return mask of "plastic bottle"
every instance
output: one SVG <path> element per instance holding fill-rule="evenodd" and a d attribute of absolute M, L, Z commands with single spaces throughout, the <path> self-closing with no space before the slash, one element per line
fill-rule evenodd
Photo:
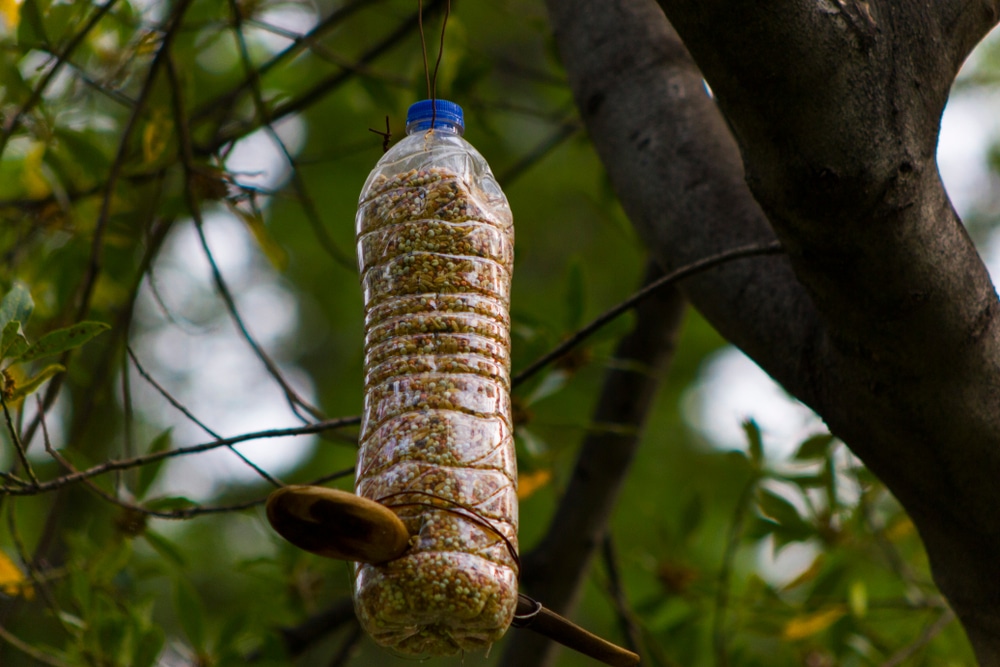
<path fill-rule="evenodd" d="M 516 470 L 509 391 L 509 300 L 513 253 L 513 228 L 510 208 L 486 161 L 463 137 L 463 110 L 453 102 L 424 100 L 409 107 L 406 136 L 380 159 L 361 191 L 356 223 L 358 253 L 365 304 L 365 400 L 355 492 L 394 509 L 412 534 L 410 548 L 402 557 L 382 564 L 355 564 L 354 605 L 365 630 L 379 643 L 411 656 L 445 655 L 488 646 L 504 634 L 515 612 L 518 579 Z"/>

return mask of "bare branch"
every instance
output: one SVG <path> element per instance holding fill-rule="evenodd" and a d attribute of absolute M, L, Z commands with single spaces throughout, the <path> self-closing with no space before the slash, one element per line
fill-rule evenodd
<path fill-rule="evenodd" d="M 41 663 L 53 667 L 73 667 L 73 666 L 55 657 L 49 655 L 25 642 L 11 633 L 4 627 L 0 625 L 0 638 L 4 641 L 28 656 Z"/>
<path fill-rule="evenodd" d="M 950 624 L 955 620 L 955 613 L 949 608 L 944 611 L 934 622 L 926 627 L 918 638 L 914 642 L 897 652 L 881 665 L 881 667 L 894 667 L 904 664 L 922 648 L 925 646 Z"/>
<path fill-rule="evenodd" d="M 607 532 L 604 536 L 601 547 L 601 554 L 608 578 L 608 588 L 613 600 L 622 634 L 626 638 L 625 647 L 636 653 L 639 653 L 641 644 L 640 632 L 635 622 L 635 616 L 630 608 L 620 579 L 618 561 L 613 539 L 611 533 Z"/>
<path fill-rule="evenodd" d="M 729 667 L 729 626 L 727 620 L 730 596 L 730 581 L 732 570 L 743 534 L 743 527 L 753 498 L 753 494 L 761 480 L 754 474 L 744 485 L 733 510 L 722 560 L 716 583 L 712 629 L 712 636 L 716 667 Z"/>
<path fill-rule="evenodd" d="M 357 71 L 404 42 L 406 37 L 417 27 L 417 12 L 404 21 L 391 33 L 362 54 L 353 67 L 346 68 L 341 72 L 330 76 L 314 85 L 298 96 L 276 107 L 268 116 L 271 123 L 304 110 L 350 80 Z M 260 119 L 253 122 L 242 124 L 235 128 L 228 128 L 221 132 L 209 146 L 201 148 L 200 153 L 213 154 L 223 146 L 260 128 Z M 443 4 L 443 0 L 431 0 L 424 12 L 438 11 Z"/>
<path fill-rule="evenodd" d="M 299 405 L 317 419 L 323 419 L 321 411 L 308 403 L 290 386 L 275 363 L 251 335 L 238 311 L 235 301 L 222 275 L 206 238 L 200 204 L 194 189 L 193 181 L 197 172 L 194 160 L 193 146 L 187 117 L 182 96 L 182 90 L 172 58 L 168 58 L 168 74 L 173 94 L 175 121 L 177 125 L 181 150 L 181 156 L 185 174 L 185 196 L 201 246 L 210 265 L 215 286 L 227 309 L 231 318 L 266 370 L 282 389 L 292 410 L 305 424 L 309 421 L 298 412 Z"/>
<path fill-rule="evenodd" d="M 265 129 L 272 141 L 281 152 L 290 166 L 292 182 L 306 216 L 315 233 L 320 244 L 338 265 L 352 272 L 356 271 L 356 265 L 352 258 L 339 248 L 327 232 L 315 203 L 308 191 L 305 181 L 302 177 L 295 159 L 277 133 L 268 117 L 269 113 L 260 89 L 259 72 L 253 68 L 242 27 L 243 20 L 237 0 L 229 0 L 230 8 L 234 21 L 234 29 L 244 70 L 251 89 L 258 120 Z"/>
<path fill-rule="evenodd" d="M 236 106 L 235 102 L 240 95 L 271 70 L 300 53 L 305 48 L 311 47 L 325 34 L 337 26 L 360 9 L 376 4 L 371 0 L 356 0 L 348 4 L 340 7 L 319 23 L 306 35 L 299 37 L 293 37 L 293 43 L 247 75 L 243 82 L 230 91 L 209 101 L 191 114 L 191 122 L 198 123 L 219 109 L 229 109 Z"/>
<path fill-rule="evenodd" d="M 0 486 L 0 495 L 38 495 L 109 472 L 137 467 L 163 459 L 194 454 L 251 440 L 320 433 L 329 430 L 360 423 L 360 417 L 347 417 L 319 422 L 299 427 L 252 432 L 209 442 L 135 457 L 130 459 L 106 461 L 74 474 L 66 475 L 34 485 L 22 486 Z"/>
<path fill-rule="evenodd" d="M 206 426 L 159 384 L 142 368 L 132 350 L 126 346 L 127 352 L 141 376 L 155 388 L 163 397 L 192 421 L 217 440 L 222 440 L 221 436 Z M 230 445 L 228 448 L 248 466 L 264 479 L 279 489 L 284 484 L 265 471 L 242 453 Z M 123 377 L 128 374 L 123 372 Z"/>
<path fill-rule="evenodd" d="M 562 357 L 599 329 L 661 289 L 674 285 L 684 279 L 725 263 L 742 258 L 779 254 L 783 252 L 781 245 L 775 241 L 769 244 L 744 246 L 695 261 L 653 281 L 619 304 L 599 316 L 547 353 L 516 374 L 512 380 L 512 387 L 518 386 L 549 364 Z"/>
<path fill-rule="evenodd" d="M 26 450 L 18 431 L 13 423 L 4 394 L 7 388 L 3 386 L 0 390 L 0 404 L 3 410 L 5 421 L 11 441 L 22 467 L 23 467 L 30 481 L 34 486 L 38 486 L 39 481 L 27 457 Z"/>
<path fill-rule="evenodd" d="M 54 63 L 34 88 L 28 100 L 6 119 L 0 137 L 0 156 L 3 153 L 10 138 L 19 125 L 23 116 L 37 105 L 46 89 L 54 79 L 75 49 L 80 45 L 97 24 L 117 2 L 117 0 L 107 0 L 104 4 L 100 5 L 80 30 L 56 56 Z"/>
<path fill-rule="evenodd" d="M 176 399 L 149 374 L 141 364 L 131 347 L 126 346 L 126 350 L 128 355 L 141 377 L 145 380 L 162 396 L 174 407 L 184 414 L 188 419 L 198 426 L 209 435 L 219 441 L 223 437 L 210 428 L 196 417 L 182 404 Z"/>
<path fill-rule="evenodd" d="M 651 292 L 650 298 L 638 304 L 635 329 L 619 341 L 614 357 L 622 363 L 609 363 L 598 402 L 590 422 L 618 427 L 589 431 L 577 457 L 569 483 L 543 539 L 533 551 L 523 558 L 521 584 L 532 596 L 557 613 L 566 615 L 571 612 L 595 552 L 601 544 L 608 520 L 639 443 L 643 426 L 657 389 L 673 354 L 675 338 L 681 324 L 685 303 L 674 288 Z M 511 639 L 501 662 L 504 667 L 537 667 L 549 664 L 554 655 L 554 646 L 539 636 L 521 633 Z M 660 276 L 659 271 L 651 264 L 644 282 L 651 284 Z"/>
<path fill-rule="evenodd" d="M 110 217 L 111 205 L 118 180 L 127 158 L 132 134 L 146 106 L 160 68 L 164 63 L 170 52 L 171 45 L 191 0 L 178 0 L 165 27 L 161 43 L 146 75 L 145 81 L 122 133 L 116 153 L 110 168 L 97 221 L 94 228 L 89 262 L 78 296 L 77 320 L 83 319 L 89 310 L 91 296 L 101 270 L 104 234 Z"/>

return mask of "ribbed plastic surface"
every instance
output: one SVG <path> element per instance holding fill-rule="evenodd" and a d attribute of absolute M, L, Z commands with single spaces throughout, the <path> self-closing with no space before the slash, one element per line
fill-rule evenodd
<path fill-rule="evenodd" d="M 354 594 L 358 617 L 369 634 L 381 644 L 414 656 L 446 655 L 488 646 L 502 636 L 512 620 L 518 596 L 516 469 L 509 392 L 509 300 L 513 253 L 513 226 L 509 206 L 484 159 L 469 143 L 453 132 L 432 131 L 412 133 L 382 157 L 362 190 L 356 222 L 358 252 L 366 315 L 365 364 L 365 403 L 355 492 L 394 508 L 414 536 L 412 548 L 401 558 L 381 565 L 357 564 Z"/>

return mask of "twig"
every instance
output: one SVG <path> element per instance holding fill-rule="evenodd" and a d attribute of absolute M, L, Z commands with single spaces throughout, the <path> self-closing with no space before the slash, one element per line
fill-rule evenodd
<path fill-rule="evenodd" d="M 316 419 L 322 419 L 322 413 L 299 396 L 284 378 L 276 365 L 251 335 L 240 315 L 233 297 L 223 277 L 206 238 L 201 210 L 192 182 L 196 172 L 194 161 L 193 146 L 187 116 L 184 111 L 182 90 L 172 57 L 168 57 L 167 64 L 168 77 L 172 90 L 174 112 L 181 148 L 181 156 L 185 174 L 185 195 L 187 206 L 192 216 L 199 240 L 210 266 L 216 288 L 224 302 L 231 318 L 245 339 L 271 376 L 281 387 L 292 410 L 305 424 L 309 421 L 298 412 L 297 406 L 301 406 Z"/>
<path fill-rule="evenodd" d="M 231 90 L 207 102 L 191 114 L 191 122 L 199 122 L 216 110 L 236 108 L 235 100 L 246 89 L 251 86 L 251 77 L 258 80 L 271 70 L 283 62 L 295 56 L 305 48 L 310 46 L 327 32 L 335 27 L 358 10 L 376 4 L 371 0 L 357 0 L 335 10 L 325 19 L 319 23 L 307 34 L 293 39 L 293 43 L 256 69 L 252 75 L 248 75 L 241 83 Z"/>
<path fill-rule="evenodd" d="M 98 216 L 94 228 L 90 256 L 80 293 L 76 319 L 83 320 L 89 310 L 90 300 L 100 272 L 103 249 L 103 238 L 109 219 L 114 192 L 128 153 L 131 137 L 153 89 L 157 73 L 169 54 L 172 42 L 182 21 L 183 16 L 192 0 L 178 0 L 165 30 L 161 44 L 151 64 L 138 97 L 124 129 L 114 158 L 110 167 Z"/>
<path fill-rule="evenodd" d="M 518 386 L 546 366 L 564 355 L 602 327 L 660 289 L 696 274 L 734 260 L 750 257 L 780 254 L 784 252 L 779 242 L 775 241 L 767 244 L 751 244 L 726 251 L 695 261 L 676 270 L 647 285 L 616 306 L 610 309 L 577 331 L 568 339 L 515 375 L 512 380 L 512 387 Z"/>
<path fill-rule="evenodd" d="M 348 635 L 337 652 L 330 661 L 329 667 L 344 667 L 353 656 L 357 650 L 357 646 L 363 637 L 362 628 L 355 618 Z"/>
<path fill-rule="evenodd" d="M 620 579 L 616 554 L 613 539 L 610 532 L 604 535 L 601 547 L 601 552 L 608 578 L 608 585 L 616 610 L 620 628 L 625 639 L 625 647 L 639 654 L 641 644 L 640 633 L 634 621 L 634 616 L 629 607 Z"/>
<path fill-rule="evenodd" d="M 114 495 L 105 491 L 90 479 L 83 479 L 83 483 L 95 493 L 108 502 L 128 510 L 145 515 L 166 519 L 188 519 L 200 515 L 233 512 L 251 508 L 265 503 L 268 496 L 264 496 L 256 499 L 226 506 L 202 507 L 196 507 L 162 511 L 150 509 L 134 503 L 120 499 Z M 72 474 L 80 474 L 70 462 L 51 446 L 44 420 L 42 424 L 46 451 L 62 466 Z M 354 470 L 353 466 L 316 480 L 313 484 L 318 484 L 352 474 Z"/>
<path fill-rule="evenodd" d="M 729 588 L 731 571 L 742 536 L 743 526 L 753 493 L 761 478 L 754 472 L 752 477 L 746 482 L 739 496 L 733 515 L 718 577 L 712 627 L 713 647 L 716 667 L 728 667 L 727 625 L 726 621 L 730 592 Z"/>
<path fill-rule="evenodd" d="M 121 374 L 122 409 L 123 425 L 122 423 L 123 443 L 122 451 L 125 457 L 133 457 L 135 453 L 133 435 L 134 414 L 130 374 L 127 372 L 128 366 L 127 354 L 129 353 L 128 332 L 126 332 L 124 349 L 125 354 L 121 364 L 123 370 Z M 128 482 L 124 481 L 122 473 L 118 473 L 118 486 L 132 487 Z M 40 400 L 38 404 L 39 414 L 41 415 L 42 405 Z"/>
<path fill-rule="evenodd" d="M 22 486 L 28 486 L 30 483 L 26 481 L 9 472 L 0 472 L 0 478 L 8 482 L 16 484 Z"/>
<path fill-rule="evenodd" d="M 130 347 L 126 345 L 126 349 L 141 376 L 155 388 L 163 397 L 192 421 L 217 440 L 221 440 L 222 436 L 211 429 L 198 419 L 158 383 L 142 368 Z M 281 481 L 272 476 L 231 445 L 227 447 L 247 465 L 263 478 L 277 488 L 284 485 Z"/>
<path fill-rule="evenodd" d="M 40 595 L 63 629 L 68 632 L 67 624 L 59 612 L 59 608 L 46 580 L 41 577 L 36 566 L 32 561 L 25 546 L 18 526 L 14 503 L 12 499 L 7 505 L 7 521 L 9 533 L 19 559 L 29 578 L 35 591 Z M 22 590 L 22 599 L 27 599 Z"/>
<path fill-rule="evenodd" d="M 25 447 L 13 423 L 4 395 L 4 388 L 0 388 L 0 404 L 2 407 L 6 423 L 11 439 L 19 460 L 27 475 L 31 483 L 38 487 L 39 481 L 28 459 Z"/>
<path fill-rule="evenodd" d="M 426 91 L 428 98 L 433 97 L 430 71 L 428 62 L 426 42 L 425 34 L 423 24 L 423 4 L 422 0 L 418 0 L 418 7 L 417 16 L 423 66 L 426 82 Z"/>
<path fill-rule="evenodd" d="M 653 400 L 671 360 L 685 309 L 685 302 L 676 290 L 665 289 L 637 307 L 636 327 L 619 341 L 613 356 L 622 362 L 607 365 L 598 401 L 590 421 L 604 426 L 598 430 L 589 430 L 576 458 L 570 480 L 540 544 L 522 559 L 521 587 L 557 613 L 569 614 L 595 554 L 601 543 L 614 506 L 640 441 L 643 425 L 653 405 Z M 538 637 L 521 633 L 511 639 L 500 663 L 503 667 L 536 667 L 552 663 L 554 646 Z M 643 283 L 653 282 L 661 274 L 655 264 L 649 263 Z"/>
<path fill-rule="evenodd" d="M 890 659 L 883 663 L 880 667 L 895 667 L 904 663 L 908 660 L 920 649 L 931 641 L 951 623 L 955 620 L 955 613 L 949 608 L 942 613 L 934 623 L 927 626 L 916 640 L 893 655 Z"/>
<path fill-rule="evenodd" d="M 320 244 L 337 264 L 353 272 L 356 270 L 355 262 L 342 251 L 328 234 L 320 216 L 319 210 L 310 194 L 298 168 L 296 160 L 275 130 L 269 118 L 269 113 L 260 88 L 259 74 L 253 68 L 242 27 L 242 16 L 237 0 L 229 0 L 230 10 L 234 19 L 234 25 L 242 63 L 250 86 L 257 116 L 261 124 L 265 129 L 272 141 L 282 153 L 290 167 L 292 182 L 306 216 Z"/>
<path fill-rule="evenodd" d="M 886 560 L 889 567 L 903 583 L 907 585 L 911 591 L 919 594 L 921 603 L 931 600 L 926 591 L 928 584 L 921 582 L 917 574 L 904 559 L 896 547 L 885 534 L 885 527 L 875 521 L 869 499 L 869 489 L 862 488 L 857 506 L 865 526 L 871 533 L 875 539 L 875 543 Z M 855 481 L 861 486 L 859 476 L 855 473 Z M 855 467 L 855 472 L 861 467 Z"/>
<path fill-rule="evenodd" d="M 355 73 L 356 69 L 364 67 L 385 53 L 405 42 L 405 38 L 417 25 L 417 14 L 415 13 L 399 25 L 395 30 L 362 54 L 352 67 L 343 66 L 344 71 L 322 80 L 297 97 L 275 108 L 270 115 L 271 123 L 299 112 L 310 106 L 340 86 L 348 82 Z M 206 147 L 202 147 L 199 152 L 210 154 L 214 153 L 221 147 L 255 130 L 260 126 L 256 122 L 245 126 L 220 134 Z M 432 0 L 425 11 L 434 10 L 442 4 L 442 0 Z"/>
<path fill-rule="evenodd" d="M 94 374 L 89 386 L 94 389 L 104 386 L 107 377 L 117 365 L 113 363 L 114 356 L 118 354 L 117 341 L 126 334 L 134 311 L 135 301 L 146 270 L 150 267 L 174 221 L 171 217 L 161 221 L 148 238 L 147 245 L 134 279 L 127 306 L 118 310 L 115 322 L 109 333 L 111 340 L 106 344 L 104 358 L 94 365 Z M 59 374 L 50 380 L 45 391 L 41 409 L 33 418 L 25 431 L 24 441 L 30 444 L 39 425 L 41 416 L 51 408 L 57 397 L 65 374 Z M 74 433 L 82 433 L 86 431 L 86 425 L 93 413 L 93 408 L 96 391 L 87 392 L 82 398 L 82 406 L 74 411 L 74 424 L 68 431 Z M 68 352 L 63 358 L 63 365 L 67 365 Z"/>
<path fill-rule="evenodd" d="M 139 361 L 136 355 L 130 346 L 126 345 L 126 351 L 137 371 L 144 380 L 148 383 L 165 399 L 174 407 L 181 412 L 191 421 L 198 426 L 210 436 L 218 440 L 222 439 L 222 436 L 210 428 L 195 416 L 182 404 L 178 401 L 148 373 Z"/>
<path fill-rule="evenodd" d="M 73 667 L 73 666 L 43 652 L 28 644 L 11 633 L 2 626 L 0 626 L 0 639 L 2 639 L 10 645 L 37 661 L 52 667 Z"/>
<path fill-rule="evenodd" d="M 0 494 L 17 496 L 22 495 L 35 495 L 47 492 L 109 472 L 141 466 L 160 460 L 198 453 L 250 440 L 320 433 L 327 430 L 360 423 L 360 417 L 348 417 L 309 424 L 301 427 L 268 430 L 248 433 L 211 442 L 139 456 L 125 460 L 110 460 L 73 474 L 65 475 L 52 480 L 25 487 L 0 487 Z"/>
<path fill-rule="evenodd" d="M 111 8 L 116 4 L 117 0 L 110 0 L 100 5 L 88 21 L 81 29 L 56 56 L 55 64 L 41 79 L 32 91 L 27 101 L 9 116 L 4 124 L 2 134 L 0 134 L 0 156 L 3 152 L 10 138 L 19 125 L 23 116 L 33 108 L 40 101 L 45 90 L 59 72 L 71 54 L 84 40 L 90 32 Z"/>

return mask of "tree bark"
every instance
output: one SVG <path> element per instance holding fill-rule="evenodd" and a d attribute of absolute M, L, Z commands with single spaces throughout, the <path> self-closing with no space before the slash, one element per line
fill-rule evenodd
<path fill-rule="evenodd" d="M 714 0 L 660 0 L 676 31 L 651 0 L 589 1 L 548 0 L 553 29 L 583 119 L 628 215 L 665 270 L 731 246 L 778 236 L 789 258 L 747 260 L 683 282 L 682 293 L 726 336 L 797 397 L 812 407 L 890 488 L 911 515 L 927 546 L 936 582 L 959 615 L 982 665 L 1000 665 L 1000 388 L 1000 307 L 993 285 L 944 190 L 934 161 L 940 117 L 956 71 L 970 50 L 999 19 L 998 1 L 909 3 L 898 0 L 828 0 L 761 3 Z M 702 87 L 702 71 L 716 98 L 713 102 Z"/>

